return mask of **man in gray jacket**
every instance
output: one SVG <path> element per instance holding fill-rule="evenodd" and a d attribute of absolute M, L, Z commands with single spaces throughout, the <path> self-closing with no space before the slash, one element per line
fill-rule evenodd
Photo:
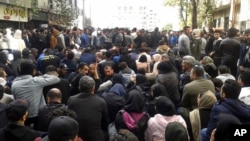
<path fill-rule="evenodd" d="M 26 125 L 34 124 L 34 128 L 36 129 L 38 112 L 39 108 L 43 107 L 46 105 L 44 96 L 43 95 L 43 87 L 54 84 L 59 82 L 60 80 L 57 76 L 44 74 L 46 75 L 37 77 L 33 77 L 33 75 L 35 71 L 35 67 L 31 62 L 27 61 L 23 61 L 20 65 L 20 76 L 17 77 L 14 81 L 12 85 L 12 92 L 14 96 L 15 99 L 24 99 L 28 101 L 30 105 L 29 106 L 28 111 L 29 115 L 27 121 L 26 120 Z"/>
<path fill-rule="evenodd" d="M 179 54 L 184 56 L 187 55 L 191 55 L 190 46 L 190 41 L 189 37 L 190 31 L 191 31 L 189 26 L 184 26 L 183 28 L 183 32 L 181 36 L 179 37 L 178 44 Z"/>

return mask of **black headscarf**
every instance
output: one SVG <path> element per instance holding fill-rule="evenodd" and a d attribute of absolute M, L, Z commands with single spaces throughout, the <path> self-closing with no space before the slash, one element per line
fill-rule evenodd
<path fill-rule="evenodd" d="M 233 125 L 241 125 L 241 124 L 240 120 L 236 117 L 232 115 L 226 114 L 219 114 L 217 118 L 218 119 L 217 124 L 215 135 L 215 140 L 218 141 L 229 141 L 230 139 L 230 126 Z"/>
<path fill-rule="evenodd" d="M 165 116 L 173 116 L 175 114 L 176 110 L 175 111 L 175 106 L 172 101 L 168 98 L 164 96 L 161 96 L 157 98 L 156 101 L 156 108 L 157 112 Z"/>
<path fill-rule="evenodd" d="M 158 83 L 154 84 L 151 88 L 153 95 L 152 94 L 153 98 L 160 96 L 165 96 L 169 98 L 169 96 L 167 92 L 165 87 L 164 86 L 164 85 Z"/>
<path fill-rule="evenodd" d="M 165 140 L 168 141 L 188 141 L 188 134 L 187 130 L 181 123 L 177 122 L 172 122 L 168 124 L 165 131 Z"/>
<path fill-rule="evenodd" d="M 126 103 L 124 107 L 124 110 L 128 112 L 134 112 L 139 113 L 143 112 L 144 104 L 144 100 L 143 95 L 141 95 L 137 90 L 134 90 L 130 91 L 127 95 L 126 99 Z"/>

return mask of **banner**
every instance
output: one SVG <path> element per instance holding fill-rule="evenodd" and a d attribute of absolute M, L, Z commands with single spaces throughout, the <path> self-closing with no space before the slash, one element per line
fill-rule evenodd
<path fill-rule="evenodd" d="M 28 21 L 27 8 L 22 7 L 18 7 L 10 5 L 0 5 L 0 20 L 13 21 L 27 22 Z"/>

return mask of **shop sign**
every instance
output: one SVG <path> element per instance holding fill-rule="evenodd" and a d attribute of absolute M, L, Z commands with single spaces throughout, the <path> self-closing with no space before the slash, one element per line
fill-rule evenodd
<path fill-rule="evenodd" d="M 9 5 L 0 5 L 0 19 L 3 20 L 14 21 L 27 22 L 28 20 L 27 12 L 27 8 L 22 7 L 18 7 Z"/>

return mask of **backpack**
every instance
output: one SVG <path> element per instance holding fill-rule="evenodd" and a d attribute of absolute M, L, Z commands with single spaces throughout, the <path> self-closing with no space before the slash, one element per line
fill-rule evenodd
<path fill-rule="evenodd" d="M 147 127 L 147 123 L 150 117 L 149 116 L 146 112 L 142 112 L 142 113 L 137 115 L 137 117 L 133 116 L 132 114 L 125 111 L 126 110 L 121 110 L 118 112 L 118 116 L 122 116 L 121 117 L 125 124 L 128 130 L 130 130 L 132 132 L 139 132 L 145 130 Z"/>
<path fill-rule="evenodd" d="M 250 48 L 249 50 L 250 46 L 246 46 L 246 50 L 243 62 L 243 66 L 246 67 L 250 67 Z"/>

